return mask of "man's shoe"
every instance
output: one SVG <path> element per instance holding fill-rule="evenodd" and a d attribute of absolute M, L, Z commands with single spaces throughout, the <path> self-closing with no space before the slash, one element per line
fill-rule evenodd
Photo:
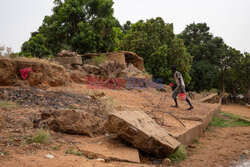
<path fill-rule="evenodd" d="M 171 107 L 177 108 L 179 107 L 175 105 L 171 105 Z"/>
<path fill-rule="evenodd" d="M 186 110 L 191 110 L 195 108 L 192 106 Z"/>

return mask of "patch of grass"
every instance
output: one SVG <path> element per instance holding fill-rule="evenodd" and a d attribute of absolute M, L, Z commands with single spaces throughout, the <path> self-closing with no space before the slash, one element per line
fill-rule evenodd
<path fill-rule="evenodd" d="M 82 154 L 83 153 L 79 151 L 74 149 L 74 147 L 72 147 L 68 149 L 65 151 L 65 154 L 70 154 L 78 156 L 85 156 Z"/>
<path fill-rule="evenodd" d="M 243 118 L 240 116 L 229 113 L 225 113 L 220 111 L 218 112 L 213 116 L 212 121 L 210 124 L 211 126 L 218 127 L 229 127 L 244 126 L 242 127 L 250 126 L 250 122 L 246 120 L 240 118 Z"/>
<path fill-rule="evenodd" d="M 85 62 L 83 63 L 95 65 L 97 66 L 101 64 L 103 62 L 107 60 L 107 56 L 105 55 L 98 55 L 100 56 L 95 56 L 91 59 L 85 60 Z"/>
<path fill-rule="evenodd" d="M 62 145 L 60 143 L 60 145 L 52 147 L 53 150 L 59 150 L 60 149 Z"/>
<path fill-rule="evenodd" d="M 77 107 L 73 105 L 69 108 L 74 109 L 75 109 L 76 111 Z"/>
<path fill-rule="evenodd" d="M 199 140 L 196 138 L 194 138 L 193 143 L 196 144 L 200 144 Z"/>
<path fill-rule="evenodd" d="M 184 145 L 180 145 L 177 150 L 176 152 L 172 153 L 169 157 L 169 158 L 172 162 L 177 161 L 181 161 L 187 159 L 187 154 L 186 147 Z"/>
<path fill-rule="evenodd" d="M 0 100 L 0 108 L 18 108 L 19 106 L 19 105 L 13 102 L 8 101 L 4 101 Z"/>
<path fill-rule="evenodd" d="M 6 155 L 10 154 L 6 151 L 2 151 L 1 153 L 0 151 L 0 155 Z"/>
<path fill-rule="evenodd" d="M 73 147 L 70 148 L 65 151 L 65 154 L 70 154 L 78 156 L 82 156 L 88 159 L 94 159 L 92 157 L 85 155 L 80 151 L 79 150 L 75 150 L 75 148 Z"/>
<path fill-rule="evenodd" d="M 29 143 L 36 143 L 49 144 L 51 141 L 51 136 L 49 132 L 45 130 L 41 129 L 40 130 L 36 132 L 33 136 L 30 136 L 26 137 L 26 142 Z"/>

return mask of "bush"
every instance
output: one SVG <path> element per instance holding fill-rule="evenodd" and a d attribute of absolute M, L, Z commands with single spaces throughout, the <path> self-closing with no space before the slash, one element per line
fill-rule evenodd
<path fill-rule="evenodd" d="M 67 154 L 70 154 L 78 156 L 83 156 L 82 152 L 78 151 L 75 151 L 74 147 L 72 147 L 64 152 Z"/>
<path fill-rule="evenodd" d="M 49 144 L 51 141 L 51 137 L 49 132 L 45 130 L 41 129 L 40 130 L 36 132 L 33 136 L 30 136 L 26 138 L 27 143 L 36 143 Z"/>
<path fill-rule="evenodd" d="M 91 59 L 85 61 L 86 64 L 96 65 L 97 66 L 101 64 L 103 62 L 107 60 L 107 56 L 105 55 L 98 55 L 100 56 L 95 56 Z"/>
<path fill-rule="evenodd" d="M 172 162 L 175 161 L 181 161 L 186 159 L 187 157 L 187 152 L 185 146 L 181 145 L 180 145 L 177 150 L 177 151 L 170 155 L 169 158 Z"/>

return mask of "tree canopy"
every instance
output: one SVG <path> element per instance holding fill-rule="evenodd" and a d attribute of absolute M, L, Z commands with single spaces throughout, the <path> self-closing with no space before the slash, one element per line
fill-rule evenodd
<path fill-rule="evenodd" d="M 170 70 L 172 65 L 176 65 L 179 71 L 182 72 L 185 82 L 189 83 L 191 78 L 188 73 L 191 67 L 192 57 L 186 52 L 186 48 L 181 38 L 176 37 L 173 31 L 173 25 L 171 24 L 165 23 L 163 19 L 159 17 L 155 19 L 150 19 L 145 22 L 141 20 L 134 24 L 130 25 L 130 22 L 127 22 L 124 26 L 126 31 L 122 46 L 124 50 L 128 50 L 133 51 L 140 55 L 144 58 L 145 66 L 146 70 L 152 74 L 155 79 L 159 77 L 163 79 L 165 83 L 170 82 L 172 77 L 170 77 L 171 73 Z M 130 27 L 129 29 L 126 27 Z"/>
<path fill-rule="evenodd" d="M 40 58 L 54 56 L 63 49 L 71 50 L 79 53 L 98 52 L 108 52 L 122 50 L 132 51 L 144 58 L 144 62 L 146 71 L 152 74 L 155 79 L 163 79 L 164 83 L 168 83 L 173 81 L 173 75 L 170 69 L 172 65 L 177 66 L 177 70 L 181 72 L 186 84 L 190 90 L 201 91 L 215 88 L 235 94 L 245 92 L 249 89 L 249 74 L 250 58 L 249 53 L 243 53 L 227 45 L 221 37 L 214 36 L 210 31 L 210 29 L 206 23 L 193 23 L 189 25 L 179 34 L 175 35 L 173 29 L 173 24 L 167 23 L 160 17 L 149 19 L 145 21 L 141 20 L 135 23 L 128 21 L 122 26 L 114 16 L 113 4 L 113 0 L 54 0 L 54 6 L 52 15 L 45 17 L 42 24 L 36 32 L 31 33 L 30 39 L 22 44 L 21 54 L 28 57 L 32 56 Z"/>
<path fill-rule="evenodd" d="M 189 88 L 197 91 L 208 90 L 212 88 L 220 88 L 224 93 L 224 89 L 225 91 L 232 93 L 234 89 L 238 93 L 243 91 L 241 90 L 247 90 L 249 82 L 249 77 L 246 76 L 247 72 L 247 68 L 243 64 L 247 64 L 249 58 L 247 53 L 244 55 L 239 51 L 225 44 L 224 40 L 222 38 L 213 36 L 209 31 L 210 29 L 206 23 L 199 23 L 197 24 L 193 23 L 188 25 L 182 33 L 177 36 L 182 38 L 187 48 L 187 50 L 193 57 L 193 63 L 191 68 L 190 73 L 192 79 Z M 244 78 L 239 77 L 236 73 L 241 73 Z"/>
<path fill-rule="evenodd" d="M 53 14 L 50 16 L 45 16 L 43 23 L 39 28 L 37 32 L 33 33 L 31 38 L 23 45 L 22 50 L 24 52 L 28 52 L 37 57 L 39 57 L 36 51 L 32 49 L 31 42 L 34 41 L 34 36 L 43 36 L 43 40 L 45 41 L 47 50 L 51 51 L 53 55 L 54 55 L 63 49 L 70 49 L 76 51 L 80 53 L 91 52 L 105 52 L 114 50 L 117 47 L 115 39 L 117 31 L 114 27 L 117 26 L 117 20 L 113 16 L 113 0 L 64 0 L 66 1 L 58 0 L 54 1 L 55 6 L 53 9 Z M 31 48 L 27 50 L 26 48 Z"/>

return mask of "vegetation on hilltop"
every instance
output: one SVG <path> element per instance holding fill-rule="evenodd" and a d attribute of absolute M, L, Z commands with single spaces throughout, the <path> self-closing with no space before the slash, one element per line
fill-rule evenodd
<path fill-rule="evenodd" d="M 119 22 L 113 15 L 114 12 L 112 0 L 54 0 L 53 14 L 45 17 L 42 24 L 37 31 L 32 33 L 29 40 L 23 43 L 22 50 L 20 54 L 28 57 L 32 56 L 41 58 L 54 56 L 63 49 L 68 49 L 79 53 L 98 52 L 107 52 L 121 50 L 133 51 L 144 58 L 146 71 L 153 75 L 154 78 L 163 78 L 165 84 L 173 81 L 170 69 L 171 65 L 176 65 L 178 69 L 183 75 L 184 79 L 189 90 L 202 91 L 214 88 L 231 93 L 235 95 L 239 93 L 246 93 L 249 88 L 249 76 L 250 58 L 249 53 L 243 53 L 227 45 L 222 38 L 214 36 L 209 30 L 210 30 L 206 23 L 193 23 L 186 26 L 182 33 L 175 35 L 173 29 L 173 24 L 167 23 L 160 17 L 150 19 L 145 21 L 141 20 L 133 24 L 128 20 L 122 27 Z"/>

